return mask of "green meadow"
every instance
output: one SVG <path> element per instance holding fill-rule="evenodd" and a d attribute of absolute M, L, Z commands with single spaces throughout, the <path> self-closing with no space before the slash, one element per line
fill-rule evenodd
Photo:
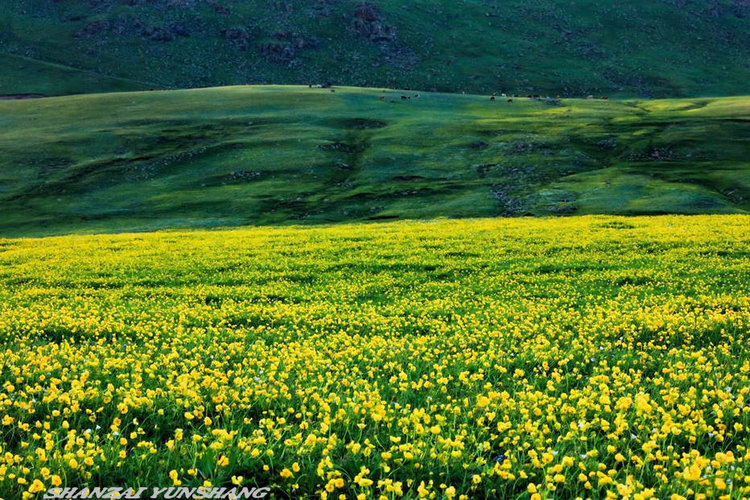
<path fill-rule="evenodd" d="M 743 213 L 750 209 L 750 97 L 655 100 L 604 100 L 503 98 L 376 89 L 263 86 L 90 95 L 0 102 L 0 202 L 5 210 L 0 229 L 6 236 L 161 229 L 169 227 L 209 227 L 254 224 L 294 224 L 446 217 L 598 214 Z"/>

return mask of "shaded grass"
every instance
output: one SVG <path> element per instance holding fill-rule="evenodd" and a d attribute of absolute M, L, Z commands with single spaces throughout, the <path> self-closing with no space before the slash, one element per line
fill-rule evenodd
<path fill-rule="evenodd" d="M 11 54 L 0 53 L 0 94 L 27 94 L 60 95 L 68 94 L 144 90 L 154 86 L 143 82 L 103 75 L 95 71 L 84 70 L 60 64 L 56 64 Z"/>
<path fill-rule="evenodd" d="M 0 52 L 29 56 L 101 74 L 151 82 L 148 87 L 173 88 L 272 82 L 303 84 L 332 80 L 344 85 L 406 87 L 449 92 L 501 92 L 580 96 L 595 94 L 652 97 L 730 95 L 747 92 L 750 9 L 745 2 L 728 0 L 612 3 L 592 0 L 565 2 L 554 0 L 490 2 L 477 0 L 455 1 L 414 1 L 378 0 L 380 24 L 397 30 L 393 41 L 374 41 L 354 28 L 356 1 L 325 2 L 306 0 L 285 3 L 217 1 L 224 9 L 213 10 L 208 2 L 188 2 L 112 0 L 92 3 L 6 0 L 0 17 Z M 0 93 L 32 92 L 29 87 L 44 87 L 51 93 L 112 91 L 111 85 L 93 86 L 84 78 L 56 79 L 54 70 L 47 74 L 13 71 L 0 78 Z M 268 57 L 264 45 L 290 50 L 288 57 Z M 160 30 L 167 36 L 159 42 L 148 35 L 149 30 Z M 226 37 L 227 31 L 242 35 L 241 39 Z"/>

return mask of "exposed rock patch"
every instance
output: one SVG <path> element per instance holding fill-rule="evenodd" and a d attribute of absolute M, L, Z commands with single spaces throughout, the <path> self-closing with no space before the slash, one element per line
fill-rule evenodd
<path fill-rule="evenodd" d="M 168 42 L 174 40 L 176 36 L 172 31 L 166 28 L 155 26 L 150 26 L 145 28 L 142 32 L 142 36 L 147 39 L 156 42 Z"/>
<path fill-rule="evenodd" d="M 218 1 L 208 0 L 206 3 L 211 7 L 216 14 L 225 16 L 231 14 L 231 9 L 228 7 L 219 3 Z"/>
<path fill-rule="evenodd" d="M 273 35 L 271 40 L 260 45 L 259 50 L 260 54 L 270 62 L 281 65 L 296 65 L 300 63 L 296 58 L 298 51 L 305 49 L 315 49 L 320 46 L 319 42 L 313 38 L 306 38 L 300 34 L 292 32 L 278 32 Z"/>
<path fill-rule="evenodd" d="M 249 50 L 253 37 L 250 27 L 237 26 L 223 30 L 221 32 L 222 37 L 229 41 L 231 45 L 240 50 Z"/>
<path fill-rule="evenodd" d="M 404 46 L 399 42 L 398 29 L 389 23 L 376 3 L 368 1 L 364 1 L 356 4 L 353 17 L 349 30 L 357 37 L 378 45 L 384 57 L 384 63 L 399 68 L 408 68 L 414 66 L 418 61 L 418 57 L 414 51 Z"/>
<path fill-rule="evenodd" d="M 103 35 L 121 37 L 131 36 L 140 37 L 146 40 L 157 42 L 169 42 L 174 40 L 178 37 L 191 37 L 191 30 L 186 24 L 178 22 L 163 26 L 154 25 L 148 26 L 138 19 L 132 16 L 122 16 L 109 20 L 98 20 L 87 22 L 84 27 L 74 33 L 73 37 L 80 38 L 95 38 Z"/>
<path fill-rule="evenodd" d="M 378 6 L 370 2 L 361 2 L 356 5 L 354 13 L 354 19 L 352 23 L 352 29 L 359 37 L 366 38 L 371 41 L 377 43 L 382 43 L 395 42 L 397 39 L 397 31 L 395 27 L 387 24 Z"/>

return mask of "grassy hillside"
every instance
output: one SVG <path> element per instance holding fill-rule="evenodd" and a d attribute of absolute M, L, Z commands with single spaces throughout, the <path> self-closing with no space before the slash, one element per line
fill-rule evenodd
<path fill-rule="evenodd" d="M 331 90 L 294 87 L 237 87 L 182 91 L 141 92 L 0 102 L 0 200 L 4 213 L 0 221 L 1 234 L 43 234 L 73 231 L 147 230 L 168 227 L 327 222 L 405 218 L 608 213 L 627 214 L 744 212 L 750 209 L 750 98 L 639 101 L 499 99 L 493 102 L 486 96 L 436 94 L 348 88 Z"/>
<path fill-rule="evenodd" d="M 499 2 L 484 0 L 371 0 L 288 0 L 271 2 L 228 0 L 96 0 L 81 2 L 44 0 L 4 0 L 0 16 L 0 53 L 21 55 L 101 74 L 148 83 L 148 87 L 191 87 L 257 83 L 305 83 L 332 80 L 341 85 L 406 87 L 440 91 L 484 93 L 494 91 L 579 96 L 591 93 L 627 96 L 668 97 L 748 94 L 750 77 L 750 4 L 745 0 L 636 0 L 624 2 L 541 0 L 510 0 Z M 0 93 L 23 93 L 48 84 L 53 77 L 34 72 L 0 79 Z M 79 87 L 68 80 L 58 80 L 59 88 L 49 88 L 49 93 L 87 92 L 92 89 L 84 80 Z M 105 85 L 99 91 L 113 90 Z"/>
<path fill-rule="evenodd" d="M 3 344 L 0 401 L 5 480 L 0 482 L 0 496 L 11 500 L 46 487 L 147 486 L 268 486 L 277 500 L 333 497 L 470 499 L 607 498 L 746 498 L 750 493 L 750 299 L 750 215 L 618 218 L 602 216 L 417 222 L 82 236 L 0 241 L 0 340 Z"/>
<path fill-rule="evenodd" d="M 77 230 L 98 231 L 152 229 L 166 227 L 323 222 L 404 218 L 606 213 L 625 214 L 742 212 L 750 209 L 750 98 L 639 101 L 498 99 L 492 103 L 488 97 L 340 88 L 335 90 L 288 87 L 236 87 L 198 90 L 128 93 L 0 102 L 0 201 L 4 210 L 0 228 L 3 234 L 46 234 Z"/>
<path fill-rule="evenodd" d="M 9 94 L 33 94 L 48 95 L 146 90 L 154 86 L 146 83 L 138 82 L 120 78 L 104 76 L 95 72 L 82 70 L 63 65 L 40 61 L 24 57 L 0 53 L 0 99 Z"/>

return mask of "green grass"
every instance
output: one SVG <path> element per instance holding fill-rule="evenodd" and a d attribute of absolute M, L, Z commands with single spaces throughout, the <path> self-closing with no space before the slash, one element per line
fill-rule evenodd
<path fill-rule="evenodd" d="M 738 0 L 629 1 L 621 2 L 542 0 L 508 0 L 499 4 L 482 0 L 416 0 L 377 0 L 381 25 L 396 29 L 395 40 L 377 43 L 353 29 L 357 1 L 296 0 L 292 2 L 248 2 L 215 0 L 227 10 L 216 11 L 204 0 L 57 2 L 46 0 L 5 0 L 0 15 L 0 53 L 24 55 L 104 75 L 117 76 L 165 88 L 260 83 L 302 84 L 332 80 L 343 85 L 410 87 L 436 91 L 485 93 L 492 91 L 579 96 L 590 94 L 665 97 L 747 94 L 750 77 L 750 6 Z M 22 72 L 0 79 L 0 93 L 23 93 L 37 83 Z M 57 94 L 88 92 L 91 86 L 85 81 L 58 80 Z M 275 59 L 263 53 L 263 46 L 287 50 L 287 56 Z M 157 29 L 168 41 L 150 40 Z M 112 90 L 104 86 L 96 91 Z"/>
<path fill-rule="evenodd" d="M 94 72 L 8 54 L 0 54 L 0 94 L 34 94 L 49 95 L 146 90 L 154 86 L 146 83 L 137 82 L 120 78 L 108 77 Z"/>
<path fill-rule="evenodd" d="M 490 101 L 484 96 L 421 93 L 420 97 L 402 101 L 403 92 L 338 87 L 336 94 L 324 89 L 267 86 L 91 95 L 0 102 L 0 201 L 4 209 L 0 230 L 5 235 L 37 235 L 79 232 L 150 230 L 174 227 L 208 227 L 249 224 L 311 223 L 412 218 L 578 214 L 735 213 L 750 210 L 750 170 L 746 155 L 750 147 L 750 98 L 708 98 L 653 101 L 551 100 Z"/>

